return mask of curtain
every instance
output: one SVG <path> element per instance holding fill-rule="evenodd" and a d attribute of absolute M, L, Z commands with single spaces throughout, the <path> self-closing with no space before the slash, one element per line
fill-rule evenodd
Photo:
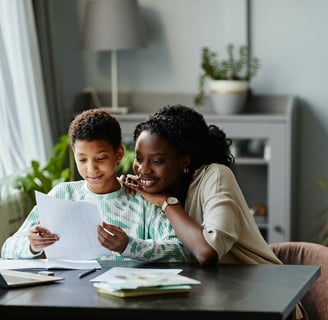
<path fill-rule="evenodd" d="M 39 47 L 46 95 L 47 99 L 48 114 L 50 119 L 51 119 L 50 126 L 53 138 L 57 138 L 67 131 L 67 122 L 63 108 L 64 103 L 62 95 L 62 86 L 60 76 L 59 67 L 60 63 L 56 54 L 55 53 L 55 36 L 54 25 L 58 22 L 54 16 L 56 9 L 55 4 L 53 0 L 33 0 L 33 4 L 37 33 L 39 41 Z M 67 7 L 70 4 L 66 3 Z"/>
<path fill-rule="evenodd" d="M 1 130 L 0 137 L 0 177 L 8 176 L 27 167 L 34 158 L 44 165 L 52 150 L 52 141 L 46 103 L 38 45 L 32 4 L 31 0 L 0 0 L 0 126 Z"/>

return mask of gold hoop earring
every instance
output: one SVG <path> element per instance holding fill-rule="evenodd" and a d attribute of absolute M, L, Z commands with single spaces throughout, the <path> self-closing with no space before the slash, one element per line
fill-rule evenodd
<path fill-rule="evenodd" d="M 182 168 L 181 171 L 181 173 L 186 174 L 190 173 L 189 172 L 189 168 Z"/>

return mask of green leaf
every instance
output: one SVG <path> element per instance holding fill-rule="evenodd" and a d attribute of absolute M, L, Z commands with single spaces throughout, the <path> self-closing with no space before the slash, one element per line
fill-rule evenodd
<path fill-rule="evenodd" d="M 135 150 L 129 149 L 127 145 L 124 145 L 124 154 L 123 158 L 120 162 L 117 168 L 117 171 L 122 173 L 125 174 L 132 172 L 132 167 L 135 156 L 134 151 Z"/>

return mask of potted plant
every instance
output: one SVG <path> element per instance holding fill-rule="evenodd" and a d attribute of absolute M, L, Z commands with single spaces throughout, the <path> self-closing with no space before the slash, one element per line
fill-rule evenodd
<path fill-rule="evenodd" d="M 237 53 L 234 44 L 229 44 L 227 47 L 228 58 L 224 60 L 218 60 L 218 54 L 207 47 L 202 47 L 201 62 L 201 66 L 202 72 L 199 77 L 199 93 L 195 96 L 194 101 L 195 105 L 198 106 L 204 104 L 206 96 L 205 91 L 205 87 L 207 80 L 210 93 L 213 101 L 213 105 L 219 113 L 236 113 L 240 112 L 245 101 L 249 87 L 249 82 L 256 74 L 260 66 L 259 59 L 256 57 L 249 58 L 248 53 L 248 46 L 240 46 Z M 228 103 L 234 103 L 229 107 Z"/>

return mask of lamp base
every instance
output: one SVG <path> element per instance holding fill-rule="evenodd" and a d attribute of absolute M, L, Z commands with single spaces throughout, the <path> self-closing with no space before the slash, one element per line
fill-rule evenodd
<path fill-rule="evenodd" d="M 128 107 L 102 107 L 100 108 L 112 114 L 127 114 L 128 112 Z"/>

